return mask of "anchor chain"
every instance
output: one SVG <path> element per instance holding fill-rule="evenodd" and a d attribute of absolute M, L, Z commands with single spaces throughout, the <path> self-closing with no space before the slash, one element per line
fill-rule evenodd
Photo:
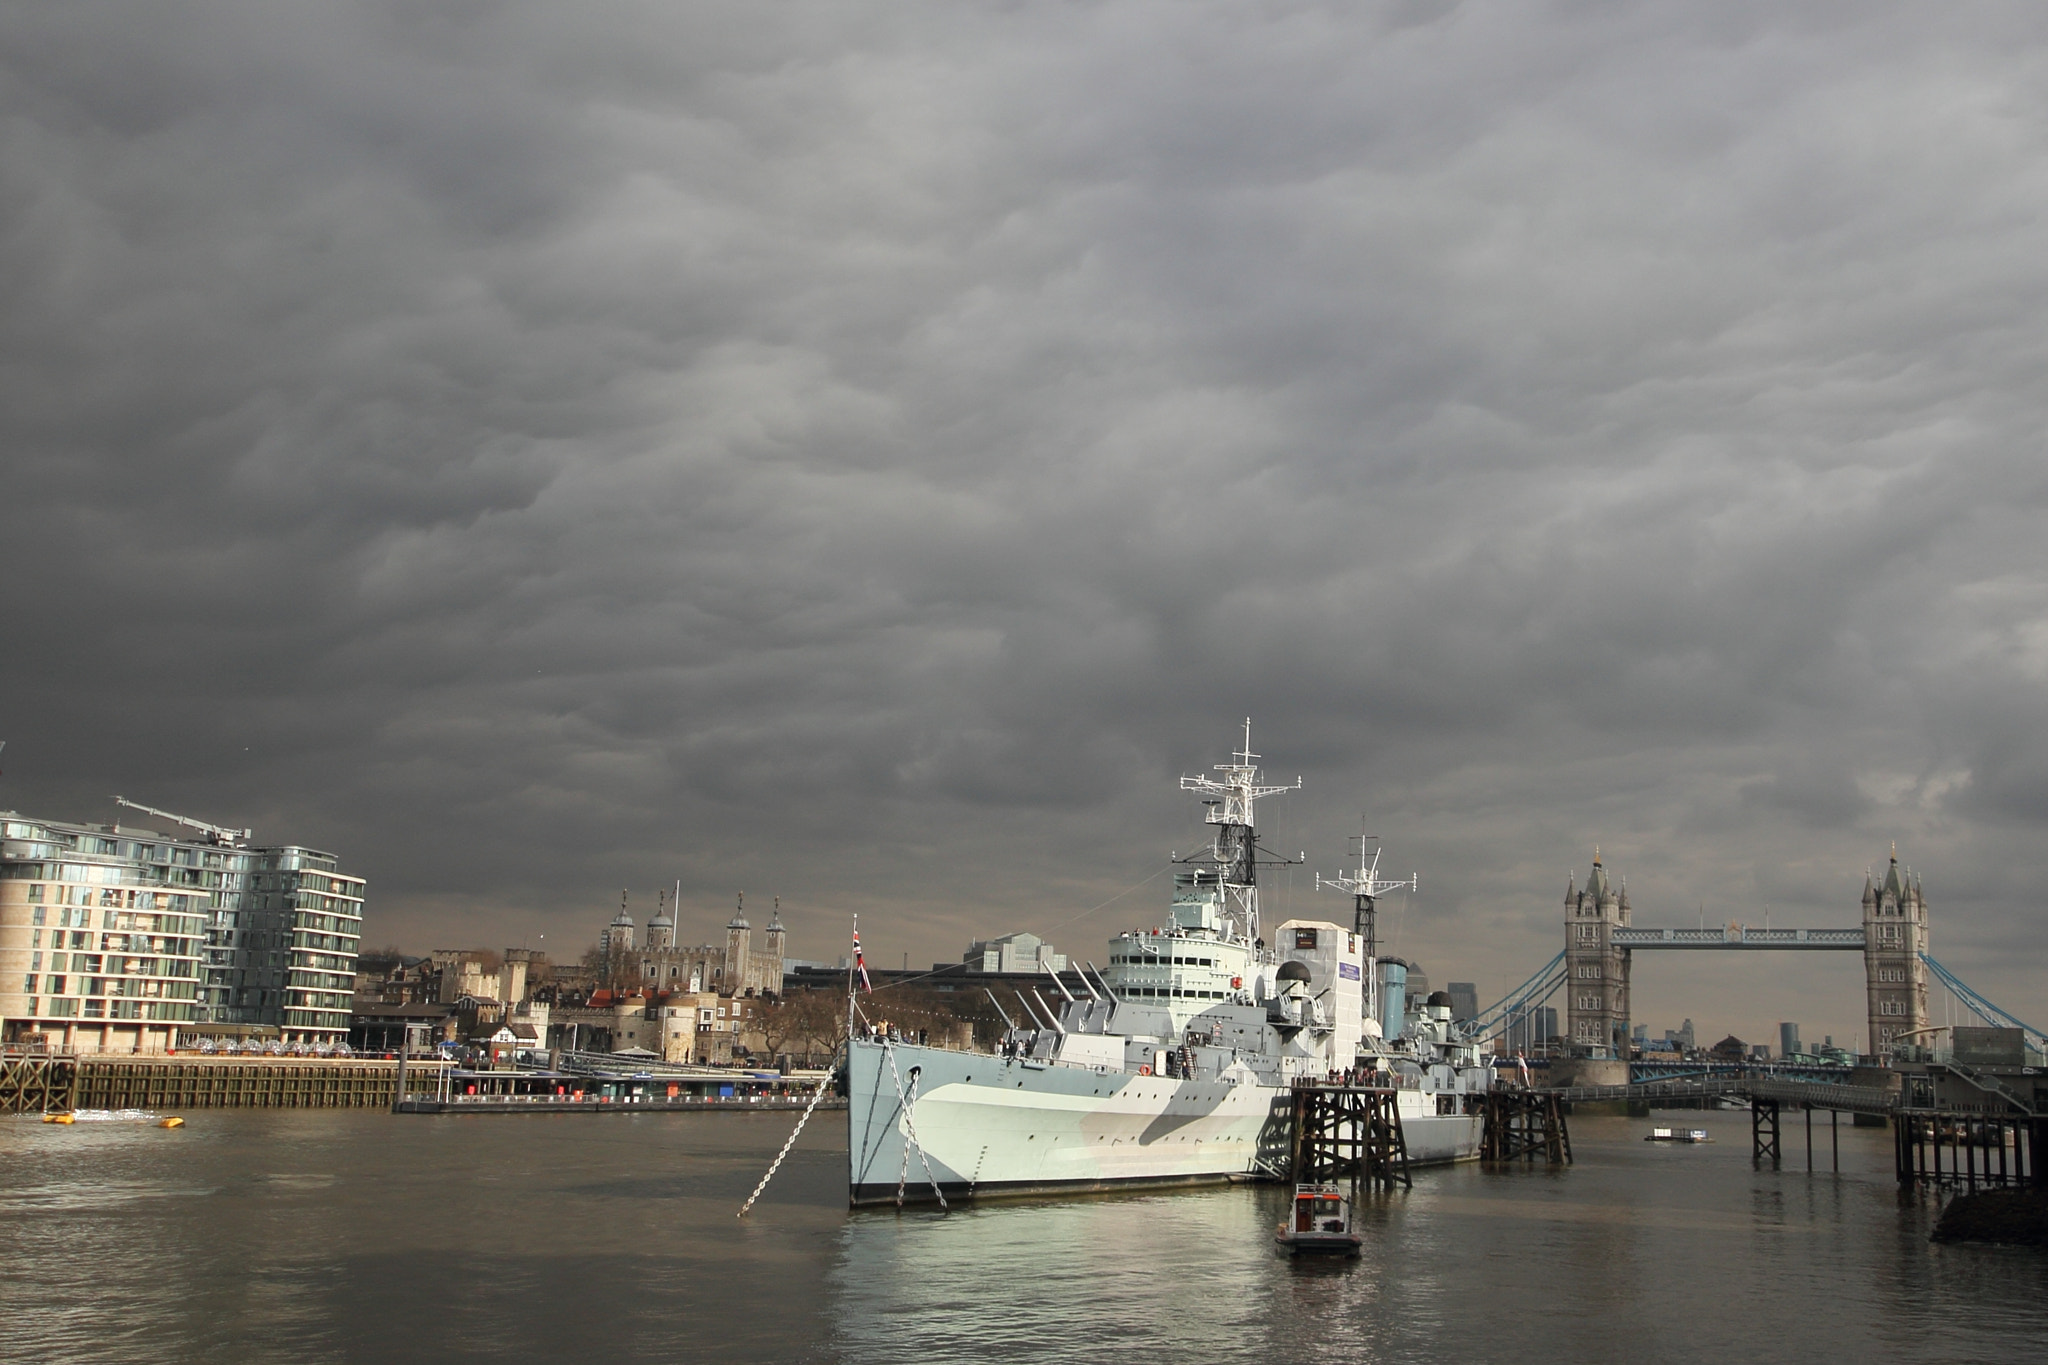
<path fill-rule="evenodd" d="M 766 1188 L 789 1153 L 808 1120 L 827 1092 L 832 1080 L 832 1072 L 828 1069 L 826 1076 L 820 1081 L 794 1129 L 757 1186 L 735 1216 L 743 1219 Z"/>
<path fill-rule="evenodd" d="M 907 1182 L 909 1148 L 915 1145 L 927 1179 L 943 1212 L 949 1208 L 929 1163 L 928 1157 L 916 1135 L 909 1104 L 914 1100 L 917 1081 L 914 1077 L 907 1095 L 894 1054 L 893 1041 L 884 1038 L 884 1049 L 889 1061 L 899 1101 L 899 1110 L 908 1141 L 905 1147 L 897 1194 L 897 1206 L 901 1207 Z"/>

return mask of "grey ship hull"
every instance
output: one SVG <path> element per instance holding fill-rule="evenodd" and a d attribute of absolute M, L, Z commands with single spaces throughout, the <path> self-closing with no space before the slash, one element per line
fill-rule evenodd
<path fill-rule="evenodd" d="M 855 1206 L 902 1202 L 932 1202 L 934 1180 L 949 1202 L 974 1198 L 1208 1184 L 1277 1177 L 1286 1169 L 1289 1102 L 1287 1089 L 1251 1082 L 1150 1076 L 917 1046 L 855 1040 L 849 1068 L 850 1202 Z M 1403 1123 L 1411 1165 L 1422 1166 L 1475 1158 L 1480 1150 L 1481 1117 L 1418 1112 L 1434 1096 L 1405 1096 Z M 914 1128 L 917 1148 L 906 1142 Z"/>

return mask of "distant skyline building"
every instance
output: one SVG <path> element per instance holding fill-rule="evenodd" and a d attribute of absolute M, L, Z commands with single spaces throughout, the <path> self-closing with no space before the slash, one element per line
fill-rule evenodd
<path fill-rule="evenodd" d="M 1781 1059 L 1791 1057 L 1802 1052 L 1799 1027 L 1796 1023 L 1782 1021 L 1779 1025 L 1779 1055 Z"/>
<path fill-rule="evenodd" d="M 1055 952 L 1048 942 L 1029 932 L 1016 932 L 992 939 L 971 943 L 961 959 L 970 971 L 989 973 L 1040 972 L 1049 967 L 1054 971 L 1064 971 L 1068 964 L 1066 956 Z"/>
<path fill-rule="evenodd" d="M 1558 1039 L 1558 1020 L 1556 1008 L 1547 1005 L 1533 1007 L 1510 1016 L 1506 1022 L 1505 1035 L 1506 1050 L 1511 1053 L 1535 1051 Z"/>
<path fill-rule="evenodd" d="M 203 832 L 201 837 L 178 837 L 135 826 L 57 821 L 0 811 L 0 1034 L 10 1040 L 41 1034 L 62 1048 L 89 1051 L 159 1050 L 175 1046 L 177 1029 L 225 1025 L 273 1029 L 289 1041 L 341 1041 L 348 1033 L 365 879 L 339 871 L 336 855 L 296 845 L 248 846 L 246 834 L 166 815 Z"/>
<path fill-rule="evenodd" d="M 1475 1019 L 1479 1013 L 1479 1007 L 1476 983 L 1452 981 L 1446 984 L 1446 989 L 1451 998 L 1453 1019 L 1460 1022 Z"/>

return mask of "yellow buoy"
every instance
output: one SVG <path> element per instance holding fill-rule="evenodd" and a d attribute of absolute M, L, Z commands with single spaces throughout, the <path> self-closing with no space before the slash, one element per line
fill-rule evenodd
<path fill-rule="evenodd" d="M 75 1123 L 74 1116 L 70 1113 L 64 1112 L 62 1113 L 47 1113 L 43 1115 L 42 1122 L 69 1125 Z"/>
<path fill-rule="evenodd" d="M 160 1120 L 157 1126 L 166 1129 L 180 1128 L 184 1126 L 184 1121 L 181 1117 L 171 1116 Z"/>

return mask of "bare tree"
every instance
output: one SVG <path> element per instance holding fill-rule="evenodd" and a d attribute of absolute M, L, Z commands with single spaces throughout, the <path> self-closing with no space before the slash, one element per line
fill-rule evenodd
<path fill-rule="evenodd" d="M 639 965 L 636 955 L 617 950 L 607 953 L 602 946 L 594 944 L 584 950 L 580 960 L 582 974 L 594 988 L 606 988 L 622 993 L 636 986 L 635 976 Z"/>
<path fill-rule="evenodd" d="M 845 997 L 838 992 L 814 989 L 792 991 L 784 998 L 783 1007 L 790 1015 L 790 1036 L 804 1043 L 807 1056 L 813 1060 L 836 1054 L 846 1035 Z"/>
<path fill-rule="evenodd" d="M 979 991 L 947 991 L 916 984 L 889 984 L 856 997 L 861 1016 L 870 1024 L 889 1023 L 905 1033 L 927 1032 L 939 1037 L 954 1033 L 959 1025 L 969 1025 L 972 1046 L 991 1048 L 997 1043 L 1005 1026 L 1001 1017 Z M 829 992 L 838 1037 L 844 1034 L 845 997 Z"/>
<path fill-rule="evenodd" d="M 387 975 L 402 965 L 404 954 L 397 945 L 387 945 L 380 948 L 358 951 L 356 970 L 381 976 Z"/>
<path fill-rule="evenodd" d="M 780 1056 L 789 1050 L 789 1044 L 806 1039 L 806 1024 L 803 1018 L 805 999 L 811 992 L 801 990 L 770 1001 L 761 1008 L 753 1021 L 761 1034 L 765 1048 L 771 1056 Z"/>

